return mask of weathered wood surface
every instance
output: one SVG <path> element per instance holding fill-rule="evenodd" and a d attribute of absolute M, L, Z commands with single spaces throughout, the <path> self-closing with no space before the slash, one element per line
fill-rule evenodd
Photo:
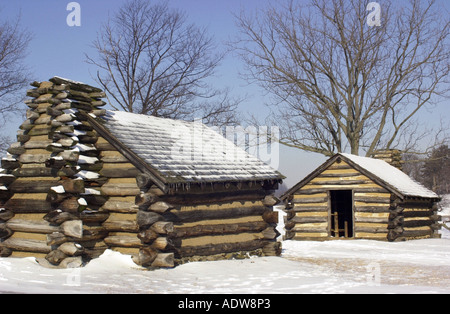
<path fill-rule="evenodd" d="M 154 184 L 152 179 L 149 175 L 141 173 L 136 176 L 136 180 L 138 187 L 142 190 L 147 190 Z"/>
<path fill-rule="evenodd" d="M 183 247 L 176 249 L 178 255 L 184 257 L 194 256 L 199 255 L 197 256 L 213 255 L 223 253 L 227 253 L 243 251 L 252 251 L 263 247 L 267 243 L 266 240 L 260 239 L 248 241 L 232 243 L 207 244 L 199 246 L 193 246 Z"/>
<path fill-rule="evenodd" d="M 137 206 L 148 207 L 152 204 L 156 202 L 158 199 L 156 196 L 151 193 L 139 193 L 135 198 L 135 203 Z"/>
<path fill-rule="evenodd" d="M 12 175 L 0 175 L 0 184 L 4 185 L 5 186 L 10 186 L 16 179 L 16 177 Z"/>
<path fill-rule="evenodd" d="M 23 177 L 58 177 L 56 169 L 48 168 L 43 165 L 43 166 L 39 167 L 27 168 L 22 168 L 14 169 L 11 174 L 18 178 Z"/>
<path fill-rule="evenodd" d="M 174 246 L 174 245 L 172 242 L 172 240 L 166 237 L 157 237 L 151 244 L 150 246 L 155 249 L 159 251 L 164 251 Z"/>
<path fill-rule="evenodd" d="M 134 202 L 135 198 L 136 197 L 133 196 L 129 197 L 110 197 L 102 206 L 102 210 L 113 212 L 133 213 L 137 213 L 137 212 L 139 208 L 138 207 Z"/>
<path fill-rule="evenodd" d="M 37 240 L 30 239 L 26 239 L 14 238 L 11 237 L 1 243 L 0 246 L 4 246 L 12 250 L 41 253 L 50 253 L 51 249 L 51 246 L 47 245 L 45 242 Z"/>
<path fill-rule="evenodd" d="M 152 267 L 167 267 L 169 268 L 174 267 L 174 254 L 172 253 L 159 253 L 151 264 Z"/>
<path fill-rule="evenodd" d="M 59 225 L 66 221 L 70 220 L 74 220 L 78 219 L 78 216 L 70 213 L 68 212 L 64 212 L 60 210 L 53 210 L 45 215 L 45 216 L 42 218 L 50 223 Z"/>
<path fill-rule="evenodd" d="M 9 220 L 10 219 L 14 217 L 15 215 L 13 211 L 11 210 L 0 210 L 0 222 Z"/>
<path fill-rule="evenodd" d="M 174 230 L 174 226 L 173 222 L 163 221 L 156 221 L 150 228 L 151 230 L 159 234 L 163 234 L 164 235 L 172 233 Z"/>
<path fill-rule="evenodd" d="M 140 247 L 138 258 L 135 262 L 140 265 L 146 267 L 151 266 L 152 262 L 157 258 L 158 252 L 155 250 L 149 247 L 142 247 L 141 249 Z M 172 254 L 172 258 L 173 260 L 173 256 Z"/>
<path fill-rule="evenodd" d="M 125 218 L 121 218 L 116 216 L 110 216 L 106 221 L 102 223 L 102 225 L 107 231 L 114 232 L 137 232 L 139 231 L 139 227 L 135 218 L 133 221 L 132 219 L 126 220 Z"/>
<path fill-rule="evenodd" d="M 345 189 L 353 191 L 354 217 L 354 237 L 370 238 L 371 233 L 376 240 L 387 236 L 392 204 L 392 195 L 387 190 L 344 162 L 333 164 L 297 191 L 291 196 L 287 211 L 292 213 L 286 220 L 287 237 L 322 240 L 330 237 L 330 226 L 331 218 L 329 217 L 331 201 L 328 194 L 329 190 L 341 190 Z"/>
<path fill-rule="evenodd" d="M 139 189 L 135 183 L 116 183 L 108 182 L 101 187 L 101 191 L 104 195 L 111 196 L 134 196 L 140 193 Z"/>
<path fill-rule="evenodd" d="M 16 194 L 10 199 L 5 203 L 5 208 L 14 212 L 15 213 L 46 213 L 52 210 L 52 207 L 50 203 L 46 201 L 46 192 L 41 194 L 29 194 L 31 195 L 23 194 Z"/>
<path fill-rule="evenodd" d="M 139 231 L 138 238 L 145 244 L 150 244 L 154 242 L 158 237 L 159 236 L 157 232 L 151 229 L 146 229 L 140 232 Z"/>
<path fill-rule="evenodd" d="M 148 228 L 152 226 L 156 222 L 165 220 L 164 217 L 159 214 L 154 212 L 138 211 L 138 212 L 136 216 L 136 221 L 139 227 L 142 228 Z"/>
<path fill-rule="evenodd" d="M 256 190 L 251 192 L 243 190 L 244 191 L 236 191 L 215 193 L 193 194 L 187 194 L 165 195 L 160 197 L 160 200 L 168 203 L 173 205 L 188 206 L 203 205 L 207 204 L 214 205 L 226 203 L 242 201 L 242 200 L 251 201 L 262 201 L 267 194 L 267 192 L 265 191 Z"/>
<path fill-rule="evenodd" d="M 1 161 L 1 166 L 3 169 L 10 170 L 11 170 L 22 167 L 20 166 L 23 164 L 17 160 L 13 160 L 3 159 Z"/>
<path fill-rule="evenodd" d="M 129 160 L 119 152 L 114 150 L 106 150 L 101 151 L 99 156 L 103 163 L 129 163 Z"/>
<path fill-rule="evenodd" d="M 52 250 L 45 258 L 48 262 L 54 265 L 57 265 L 61 263 L 64 259 L 68 257 L 65 253 L 59 250 Z"/>
<path fill-rule="evenodd" d="M 264 245 L 262 249 L 264 256 L 280 256 L 281 252 L 282 246 L 281 242 L 273 241 L 271 241 Z"/>
<path fill-rule="evenodd" d="M 28 94 L 35 99 L 28 101 L 27 121 L 21 125 L 22 131 L 18 133 L 18 142 L 10 146 L 10 152 L 16 155 L 17 160 L 4 161 L 5 168 L 19 179 L 10 180 L 12 196 L 5 204 L 7 209 L 0 218 L 5 238 L 15 231 L 18 236 L 7 239 L 12 248 L 21 246 L 21 251 L 28 251 L 27 245 L 34 245 L 27 237 L 40 238 L 39 250 L 51 264 L 63 263 L 71 257 L 80 256 L 97 256 L 108 247 L 129 252 L 144 265 L 152 267 L 174 267 L 175 247 L 195 253 L 212 254 L 265 247 L 266 252 L 276 251 L 277 245 L 269 244 L 278 234 L 273 227 L 279 216 L 270 208 L 280 201 L 269 194 L 271 184 L 262 182 L 195 184 L 189 189 L 170 189 L 163 185 L 156 186 L 150 176 L 139 171 L 130 161 L 130 154 L 121 153 L 102 136 L 106 136 L 85 113 L 92 112 L 99 116 L 107 112 L 96 108 L 105 104 L 99 97 L 105 97 L 104 93 L 94 88 L 55 77 L 49 82 L 35 82 Z M 90 171 L 99 174 L 99 178 L 73 180 L 80 170 Z M 23 213 L 42 213 L 40 220 L 36 217 L 25 220 Z M 86 163 L 83 156 L 96 157 L 98 161 Z M 95 188 L 101 195 L 85 193 L 87 188 Z M 73 150 L 73 145 L 84 144 L 82 152 Z M 52 190 L 56 186 L 63 188 L 63 192 Z M 11 249 L 3 245 L 5 254 Z M 248 201 L 254 201 L 255 205 L 249 205 Z M 231 204 L 238 201 L 241 205 Z M 14 217 L 14 213 L 23 216 Z M 72 136 L 76 131 L 77 137 Z"/>
<path fill-rule="evenodd" d="M 83 210 L 79 215 L 79 219 L 81 219 L 82 220 L 84 224 L 89 223 L 100 223 L 104 222 L 108 218 L 110 214 L 108 212 L 104 212 L 93 210 Z"/>
<path fill-rule="evenodd" d="M 59 180 L 58 178 L 40 177 L 32 178 L 19 178 L 12 183 L 9 187 L 9 190 L 13 193 L 45 193 L 49 191 L 51 187 L 58 185 Z"/>
<path fill-rule="evenodd" d="M 62 231 L 66 236 L 71 237 L 78 239 L 81 239 L 83 236 L 83 222 L 80 220 L 70 220 L 72 221 L 67 221 L 61 224 L 61 227 Z"/>
<path fill-rule="evenodd" d="M 9 238 L 14 232 L 14 231 L 7 227 L 8 226 L 4 223 L 0 223 L 0 240 L 3 240 Z"/>
<path fill-rule="evenodd" d="M 108 246 L 119 247 L 139 248 L 143 246 L 142 245 L 141 240 L 136 236 L 138 235 L 126 234 L 115 234 L 107 236 L 104 240 L 104 241 Z"/>
<path fill-rule="evenodd" d="M 80 202 L 79 197 L 72 196 L 65 199 L 57 205 L 58 209 L 60 209 L 63 211 L 71 213 L 78 213 L 85 209 L 86 207 L 85 205 Z"/>
<path fill-rule="evenodd" d="M 139 174 L 141 173 L 135 166 L 130 163 L 121 163 L 113 164 L 105 163 L 102 169 L 99 173 L 103 176 L 111 178 L 118 178 L 135 177 Z"/>
<path fill-rule="evenodd" d="M 218 210 L 199 210 L 185 211 L 173 210 L 167 213 L 161 215 L 168 221 L 173 221 L 174 223 L 189 222 L 204 220 L 220 219 L 224 219 L 236 217 L 251 216 L 262 216 L 265 212 L 272 211 L 264 206 L 253 206 L 249 207 L 242 207 L 226 209 Z"/>
<path fill-rule="evenodd" d="M 263 221 L 257 222 L 238 223 L 224 224 L 209 224 L 199 225 L 187 227 L 180 227 L 176 226 L 171 234 L 171 237 L 183 238 L 200 236 L 209 235 L 236 234 L 244 232 L 260 232 L 264 230 L 268 227 L 267 223 Z"/>
<path fill-rule="evenodd" d="M 152 204 L 149 208 L 149 210 L 160 213 L 163 213 L 169 210 L 170 209 L 174 208 L 174 206 L 165 202 L 163 202 L 159 201 Z"/>
<path fill-rule="evenodd" d="M 44 220 L 40 221 L 34 221 L 19 219 L 11 218 L 6 224 L 7 227 L 14 231 L 22 232 L 39 233 L 47 234 L 60 231 L 60 227 L 52 225 L 48 222 Z"/>

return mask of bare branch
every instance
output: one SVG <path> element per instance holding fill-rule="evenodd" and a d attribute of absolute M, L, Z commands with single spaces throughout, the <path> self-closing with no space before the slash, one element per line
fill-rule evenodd
<path fill-rule="evenodd" d="M 4 21 L 0 23 L 0 125 L 3 129 L 11 115 L 19 114 L 20 107 L 19 105 L 24 99 L 23 94 L 23 90 L 28 83 L 29 77 L 28 71 L 23 62 L 26 55 L 28 44 L 31 39 L 31 35 L 26 31 L 21 29 L 20 24 L 20 15 L 11 21 Z M 12 139 L 4 135 L 0 135 L 0 154 L 4 154 Z"/>
<path fill-rule="evenodd" d="M 375 149 L 397 147 L 407 148 L 406 143 L 398 141 L 407 129 L 414 125 L 414 117 L 425 108 L 448 96 L 450 71 L 450 21 L 440 13 L 435 1 L 410 0 L 409 6 L 402 8 L 396 3 L 383 2 L 381 27 L 369 27 L 366 22 L 368 1 L 350 0 L 313 0 L 307 5 L 291 0 L 249 16 L 243 12 L 235 18 L 242 35 L 232 44 L 247 66 L 246 78 L 251 82 L 257 82 L 279 99 L 274 105 L 274 123 L 280 124 L 282 144 L 329 155 L 349 149 L 353 154 L 359 154 L 363 151 L 369 156 Z"/>
<path fill-rule="evenodd" d="M 187 23 L 186 15 L 178 10 L 170 9 L 166 3 L 151 4 L 143 0 L 132 0 L 123 5 L 116 15 L 105 24 L 93 44 L 98 53 L 98 59 L 86 55 L 87 62 L 98 67 L 97 80 L 114 102 L 113 106 L 126 111 L 156 116 L 183 119 L 193 118 L 197 114 L 205 114 L 212 115 L 219 112 L 229 114 L 235 109 L 234 105 L 225 106 L 225 102 L 218 101 L 221 105 L 200 106 L 194 103 L 200 99 L 206 102 L 221 94 L 209 86 L 206 79 L 213 75 L 215 69 L 224 56 L 214 52 L 216 49 L 213 41 L 205 29 Z"/>

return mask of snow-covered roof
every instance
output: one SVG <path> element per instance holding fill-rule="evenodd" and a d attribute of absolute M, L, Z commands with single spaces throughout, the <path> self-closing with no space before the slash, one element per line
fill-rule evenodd
<path fill-rule="evenodd" d="M 387 185 L 393 188 L 405 196 L 411 197 L 434 198 L 440 198 L 437 194 L 418 183 L 406 174 L 397 168 L 392 166 L 386 162 L 382 160 L 371 158 L 358 156 L 350 154 L 340 153 L 339 155 L 343 156 L 365 170 L 369 172 Z"/>
<path fill-rule="evenodd" d="M 108 111 L 106 116 L 101 117 L 104 121 L 103 125 L 120 143 L 132 151 L 165 178 L 168 183 L 240 181 L 277 180 L 284 179 L 281 174 L 269 166 L 226 139 L 220 134 L 200 122 L 189 122 L 117 111 Z"/>
<path fill-rule="evenodd" d="M 374 181 L 393 193 L 394 193 L 403 198 L 424 198 L 436 200 L 441 199 L 438 195 L 417 182 L 400 170 L 384 161 L 379 159 L 364 157 L 343 153 L 338 153 L 331 157 L 327 161 L 298 183 L 292 187 L 281 196 L 281 199 L 284 200 L 290 195 L 301 188 L 309 182 L 319 175 L 339 158 L 341 158 L 345 161 L 352 167 L 364 174 Z"/>

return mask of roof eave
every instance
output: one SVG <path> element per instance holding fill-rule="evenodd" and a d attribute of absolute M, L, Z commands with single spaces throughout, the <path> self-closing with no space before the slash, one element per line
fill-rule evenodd
<path fill-rule="evenodd" d="M 293 193 L 305 185 L 321 173 L 339 158 L 343 159 L 347 163 L 354 168 L 378 184 L 397 196 L 401 199 L 405 199 L 405 195 L 396 189 L 392 186 L 380 179 L 372 173 L 361 167 L 348 158 L 344 155 L 337 153 L 316 169 L 310 174 L 282 195 L 280 199 L 283 201 Z"/>
<path fill-rule="evenodd" d="M 287 199 L 290 195 L 294 193 L 305 185 L 317 176 L 328 167 L 338 158 L 338 154 L 335 155 L 331 157 L 321 165 L 308 175 L 302 180 L 284 193 L 280 198 L 281 202 Z"/>
<path fill-rule="evenodd" d="M 348 158 L 344 155 L 343 155 L 339 153 L 335 155 L 337 155 L 342 158 L 350 165 L 361 173 L 366 176 L 379 185 L 383 187 L 398 197 L 403 200 L 405 199 L 406 195 L 387 182 L 377 177 L 376 175 L 362 167 Z"/>

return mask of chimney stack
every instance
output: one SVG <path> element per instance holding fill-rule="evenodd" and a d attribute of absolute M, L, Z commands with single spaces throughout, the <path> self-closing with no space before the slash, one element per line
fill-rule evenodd
<path fill-rule="evenodd" d="M 396 149 L 386 149 L 384 150 L 378 150 L 372 153 L 370 157 L 373 158 L 383 160 L 393 166 L 403 171 L 402 166 L 403 164 L 402 155 L 401 151 Z"/>

